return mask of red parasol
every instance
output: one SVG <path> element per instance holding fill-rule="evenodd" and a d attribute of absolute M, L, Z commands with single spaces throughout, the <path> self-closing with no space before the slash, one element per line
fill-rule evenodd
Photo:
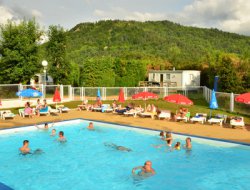
<path fill-rule="evenodd" d="M 193 103 L 190 99 L 183 95 L 179 94 L 175 94 L 171 95 L 164 97 L 164 100 L 168 102 L 179 104 L 184 105 L 193 105 Z"/>
<path fill-rule="evenodd" d="M 241 103 L 250 104 L 250 92 L 246 93 L 240 95 L 235 98 L 235 102 L 236 101 Z"/>
<path fill-rule="evenodd" d="M 61 102 L 61 99 L 60 94 L 58 90 L 58 88 L 56 88 L 53 98 L 53 102 Z"/>
<path fill-rule="evenodd" d="M 125 102 L 124 93 L 123 88 L 120 88 L 119 97 L 118 98 L 118 102 L 123 103 Z"/>
<path fill-rule="evenodd" d="M 145 99 L 143 100 L 148 99 L 158 99 L 158 95 L 155 94 L 150 92 L 139 92 L 141 93 L 134 94 L 132 97 L 132 99 Z"/>

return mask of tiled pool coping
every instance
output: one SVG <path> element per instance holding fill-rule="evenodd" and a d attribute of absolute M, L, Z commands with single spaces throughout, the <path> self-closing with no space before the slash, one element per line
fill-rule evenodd
<path fill-rule="evenodd" d="M 115 125 L 128 127 L 130 128 L 141 129 L 151 131 L 162 131 L 158 129 L 154 129 L 137 126 L 121 124 L 113 122 L 107 122 L 99 120 L 87 119 L 80 118 L 76 118 L 74 119 L 64 120 L 56 122 L 56 123 L 60 123 L 68 121 L 74 121 L 78 120 L 87 121 L 100 122 L 102 123 Z M 210 140 L 218 141 L 228 143 L 233 143 L 235 144 L 249 146 L 250 148 L 250 143 L 239 142 L 235 141 L 222 139 L 206 137 L 196 135 L 184 134 L 186 133 L 171 132 L 174 134 L 179 135 L 192 137 L 199 138 L 203 139 Z M 21 126 L 9 128 L 4 128 L 0 129 L 0 131 L 3 130 L 7 130 L 20 128 L 34 126 L 32 125 L 24 125 L 26 126 Z M 0 190 L 13 190 L 13 189 L 0 182 Z M 42 122 L 44 123 L 39 123 L 41 124 L 48 123 L 50 122 Z"/>

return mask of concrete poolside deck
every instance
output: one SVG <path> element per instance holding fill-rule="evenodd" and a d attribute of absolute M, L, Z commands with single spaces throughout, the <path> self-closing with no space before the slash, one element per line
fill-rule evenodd
<path fill-rule="evenodd" d="M 36 124 L 46 122 L 53 122 L 71 119 L 78 118 L 88 119 L 93 120 L 99 120 L 107 122 L 112 122 L 127 125 L 156 129 L 163 130 L 170 130 L 170 131 L 182 133 L 220 139 L 229 140 L 247 143 L 250 143 L 250 126 L 246 126 L 247 130 L 222 127 L 218 125 L 210 125 L 206 124 L 204 125 L 196 123 L 195 124 L 180 122 L 175 122 L 163 120 L 154 120 L 150 118 L 140 118 L 128 117 L 121 115 L 117 115 L 112 113 L 108 113 L 92 112 L 71 110 L 69 113 L 65 113 L 59 114 L 55 116 L 51 115 L 52 116 L 42 116 L 38 117 L 36 116 L 32 118 L 23 118 L 17 115 L 14 120 L 0 120 L 0 129 L 21 126 Z"/>

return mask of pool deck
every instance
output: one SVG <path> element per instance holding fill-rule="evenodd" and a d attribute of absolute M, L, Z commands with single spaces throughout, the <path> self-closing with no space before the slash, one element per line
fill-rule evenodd
<path fill-rule="evenodd" d="M 246 126 L 247 130 L 222 127 L 218 125 L 210 125 L 206 124 L 204 125 L 196 123 L 195 124 L 189 123 L 168 121 L 164 120 L 154 120 L 150 118 L 140 118 L 128 117 L 121 115 L 117 115 L 112 113 L 108 113 L 92 112 L 71 110 L 69 113 L 63 113 L 56 116 L 43 116 L 31 118 L 21 118 L 20 116 L 16 116 L 14 120 L 0 120 L 0 129 L 7 128 L 13 128 L 13 127 L 30 125 L 47 122 L 53 122 L 78 118 L 94 120 L 101 120 L 101 121 L 117 123 L 125 125 L 129 125 L 147 128 L 162 130 L 168 130 L 174 132 L 182 133 L 212 138 L 216 138 L 225 140 L 238 141 L 236 142 L 250 143 L 250 126 Z"/>

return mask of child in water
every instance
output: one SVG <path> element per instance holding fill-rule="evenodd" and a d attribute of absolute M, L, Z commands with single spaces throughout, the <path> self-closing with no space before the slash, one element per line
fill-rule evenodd
<path fill-rule="evenodd" d="M 181 143 L 179 142 L 177 142 L 174 147 L 175 150 L 181 150 Z"/>

